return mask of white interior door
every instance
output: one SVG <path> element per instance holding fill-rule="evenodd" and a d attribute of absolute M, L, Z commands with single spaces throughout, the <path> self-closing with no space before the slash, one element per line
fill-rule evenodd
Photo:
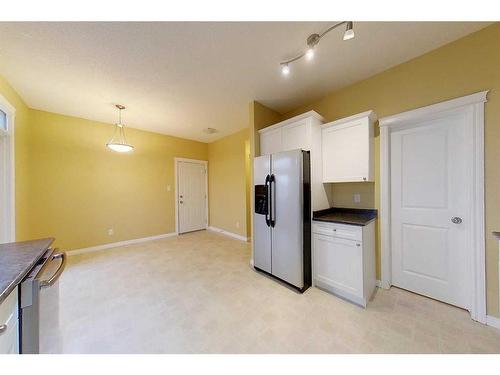
<path fill-rule="evenodd" d="M 14 191 L 14 162 L 13 143 L 14 110 L 0 94 L 0 243 L 5 243 L 15 241 L 15 224 Z"/>
<path fill-rule="evenodd" d="M 467 254 L 472 251 L 471 241 L 472 169 L 471 149 L 473 140 L 471 111 L 456 111 L 440 118 L 420 122 L 411 128 L 392 132 L 390 152 L 391 172 L 391 216 L 392 284 L 463 308 L 470 307 L 470 273 L 467 263 Z"/>
<path fill-rule="evenodd" d="M 206 164 L 202 162 L 190 161 L 177 161 L 177 191 L 178 213 L 178 232 L 183 233 L 207 228 L 207 188 L 206 175 L 207 171 Z"/>

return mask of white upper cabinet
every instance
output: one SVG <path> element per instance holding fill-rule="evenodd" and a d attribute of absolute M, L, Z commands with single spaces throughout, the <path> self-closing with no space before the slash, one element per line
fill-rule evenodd
<path fill-rule="evenodd" d="M 324 183 L 345 182 L 374 181 L 374 147 L 373 143 L 374 131 L 374 123 L 376 120 L 376 114 L 372 111 L 368 111 L 352 116 L 322 125 L 322 174 Z"/>
<path fill-rule="evenodd" d="M 292 150 L 296 149 L 311 150 L 314 146 L 315 141 L 314 136 L 315 129 L 319 136 L 320 132 L 319 125 L 324 122 L 323 118 L 317 113 L 312 110 L 303 114 L 263 129 L 259 130 L 260 142 L 260 155 L 272 154 L 276 152 Z"/>
<path fill-rule="evenodd" d="M 260 149 L 261 155 L 271 154 L 282 150 L 282 134 L 281 127 L 277 129 L 273 129 L 265 133 L 260 135 Z"/>
<path fill-rule="evenodd" d="M 311 148 L 310 134 L 311 130 L 311 121 L 307 120 L 298 121 L 288 125 L 281 127 L 282 133 L 283 150 L 290 150 L 299 149 L 310 150 Z"/>
<path fill-rule="evenodd" d="M 328 198 L 329 190 L 322 184 L 321 143 L 321 126 L 324 122 L 324 118 L 314 111 L 310 111 L 305 113 L 273 125 L 263 129 L 259 130 L 260 146 L 260 155 L 266 155 L 278 152 L 299 149 L 310 151 L 311 163 L 311 179 L 312 209 L 317 210 L 330 207 Z"/>

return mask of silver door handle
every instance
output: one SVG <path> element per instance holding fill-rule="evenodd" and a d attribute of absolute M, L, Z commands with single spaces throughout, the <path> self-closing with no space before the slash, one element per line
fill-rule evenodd
<path fill-rule="evenodd" d="M 0 335 L 4 333 L 7 329 L 7 324 L 4 324 L 0 325 Z"/>
<path fill-rule="evenodd" d="M 457 224 L 461 224 L 462 222 L 462 218 L 458 217 L 452 217 L 451 220 L 452 223 Z"/>
<path fill-rule="evenodd" d="M 50 287 L 57 281 L 64 270 L 64 269 L 66 265 L 67 257 L 65 252 L 61 252 L 63 253 L 58 253 L 52 256 L 52 260 L 58 259 L 60 258 L 61 259 L 61 263 L 57 270 L 56 271 L 48 280 L 44 280 L 40 282 L 40 288 L 45 288 Z"/>

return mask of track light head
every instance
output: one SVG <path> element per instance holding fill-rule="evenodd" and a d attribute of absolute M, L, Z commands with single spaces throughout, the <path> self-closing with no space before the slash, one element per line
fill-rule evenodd
<path fill-rule="evenodd" d="M 344 41 L 352 39 L 355 36 L 353 28 L 353 22 L 351 21 L 347 21 L 346 24 L 346 30 L 344 34 L 343 39 Z"/>
<path fill-rule="evenodd" d="M 310 47 L 311 48 L 308 48 L 305 54 L 306 59 L 308 60 L 312 60 L 314 56 L 314 48 Z"/>
<path fill-rule="evenodd" d="M 281 71 L 284 76 L 286 76 L 290 73 L 290 69 L 288 64 L 286 62 L 285 64 L 281 64 Z"/>

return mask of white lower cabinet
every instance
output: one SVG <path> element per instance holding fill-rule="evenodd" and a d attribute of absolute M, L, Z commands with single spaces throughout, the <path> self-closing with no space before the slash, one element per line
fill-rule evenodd
<path fill-rule="evenodd" d="M 374 223 L 372 222 L 365 226 L 359 226 L 320 222 L 313 222 L 313 285 L 365 307 L 375 289 L 375 254 Z"/>
<path fill-rule="evenodd" d="M 10 294 L 0 305 L 0 354 L 19 354 L 19 334 L 18 311 L 18 293 L 16 288 Z"/>

